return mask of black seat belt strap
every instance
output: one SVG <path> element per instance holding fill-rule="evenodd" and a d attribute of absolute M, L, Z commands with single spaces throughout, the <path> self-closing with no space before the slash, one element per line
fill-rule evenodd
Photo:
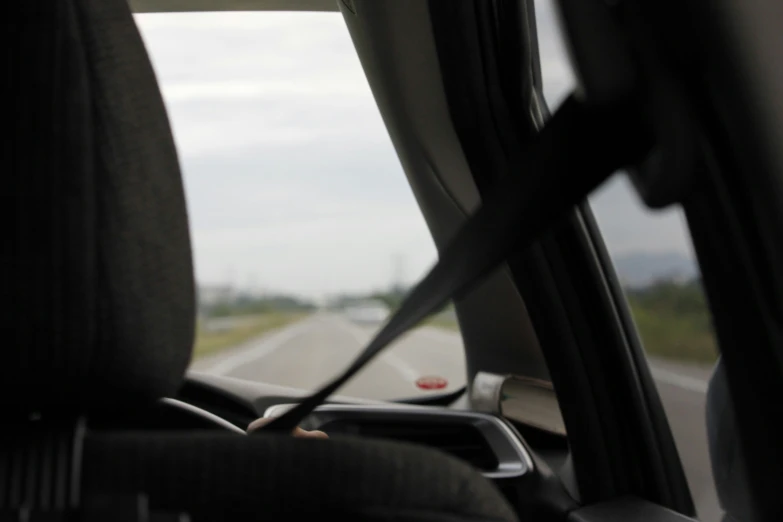
<path fill-rule="evenodd" d="M 523 163 L 519 172 L 508 173 L 500 179 L 475 212 L 467 220 L 441 254 L 437 263 L 406 297 L 397 311 L 370 342 L 364 350 L 344 372 L 258 431 L 274 430 L 291 431 L 316 407 L 354 375 L 376 355 L 398 337 L 453 299 L 464 295 L 516 250 L 531 242 L 547 228 L 552 221 L 568 212 L 616 170 L 643 157 L 648 149 L 648 140 L 640 131 L 634 112 L 623 106 L 589 107 L 572 96 L 566 100 L 533 142 L 520 155 Z"/>

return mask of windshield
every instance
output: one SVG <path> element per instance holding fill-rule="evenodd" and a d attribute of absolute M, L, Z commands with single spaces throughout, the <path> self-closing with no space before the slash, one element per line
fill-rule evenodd
<path fill-rule="evenodd" d="M 436 250 L 388 136 L 342 18 L 337 13 L 180 13 L 135 15 L 155 68 L 169 113 L 181 161 L 189 209 L 198 292 L 199 322 L 192 370 L 311 390 L 344 369 L 399 303 L 411 283 L 435 262 Z M 339 392 L 346 395 L 381 399 L 402 398 L 454 391 L 465 385 L 465 362 L 454 310 L 450 308 L 391 347 Z M 432 388 L 433 376 L 442 385 Z"/>

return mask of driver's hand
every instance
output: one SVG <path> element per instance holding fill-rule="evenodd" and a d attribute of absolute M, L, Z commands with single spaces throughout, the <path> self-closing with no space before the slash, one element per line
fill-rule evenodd
<path fill-rule="evenodd" d="M 306 431 L 299 427 L 298 427 L 291 433 L 295 436 L 293 437 L 319 439 L 329 439 L 328 435 L 325 432 L 316 430 L 310 431 Z M 261 427 L 270 422 L 274 418 L 270 417 L 262 418 L 257 419 L 250 424 L 247 429 L 248 433 L 253 431 Z"/>

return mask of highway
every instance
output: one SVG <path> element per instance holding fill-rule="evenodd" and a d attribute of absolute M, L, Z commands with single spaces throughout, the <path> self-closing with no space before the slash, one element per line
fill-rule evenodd
<path fill-rule="evenodd" d="M 346 368 L 371 338 L 378 326 L 355 324 L 339 314 L 315 314 L 291 326 L 212 357 L 198 360 L 191 366 L 194 370 L 304 389 L 313 389 Z M 415 381 L 420 377 L 430 375 L 443 377 L 448 383 L 439 393 L 458 390 L 465 384 L 465 364 L 460 336 L 456 333 L 435 328 L 420 328 L 403 337 L 383 352 L 339 391 L 340 395 L 384 400 L 430 394 L 434 392 L 417 388 Z"/>
<path fill-rule="evenodd" d="M 370 339 L 377 326 L 355 324 L 339 314 L 318 313 L 290 326 L 215 355 L 195 361 L 192 370 L 305 389 L 313 389 L 345 368 Z M 417 388 L 415 381 L 422 376 L 432 375 L 444 378 L 448 384 L 438 392 L 454 391 L 465 384 L 465 367 L 461 339 L 458 333 L 433 327 L 422 327 L 409 333 L 383 352 L 339 391 L 340 395 L 377 399 L 403 398 L 434 393 Z M 721 516 L 714 490 L 706 444 L 704 421 L 705 393 L 710 369 L 651 359 L 651 366 L 686 472 L 700 520 L 704 522 L 717 522 Z"/>
<path fill-rule="evenodd" d="M 664 406 L 687 477 L 699 518 L 703 522 L 719 522 L 722 518 L 722 511 L 719 506 L 714 486 L 708 452 L 705 422 L 705 406 L 707 383 L 711 372 L 710 368 L 655 360 L 650 363 L 652 373 L 656 381 L 659 393 Z"/>

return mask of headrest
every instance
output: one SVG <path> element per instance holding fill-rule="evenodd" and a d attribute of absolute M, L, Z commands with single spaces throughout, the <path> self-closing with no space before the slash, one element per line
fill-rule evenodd
<path fill-rule="evenodd" d="M 10 49 L 6 51 L 5 84 L 11 88 L 5 96 L 4 185 L 0 198 L 7 217 L 4 223 L 0 297 L 6 303 L 0 321 L 4 357 L 0 366 L 0 405 L 16 409 L 37 410 L 96 408 L 128 400 L 149 400 L 175 392 L 190 360 L 194 332 L 195 300 L 188 224 L 181 177 L 173 139 L 156 79 L 126 0 L 39 0 L 8 5 Z"/>

